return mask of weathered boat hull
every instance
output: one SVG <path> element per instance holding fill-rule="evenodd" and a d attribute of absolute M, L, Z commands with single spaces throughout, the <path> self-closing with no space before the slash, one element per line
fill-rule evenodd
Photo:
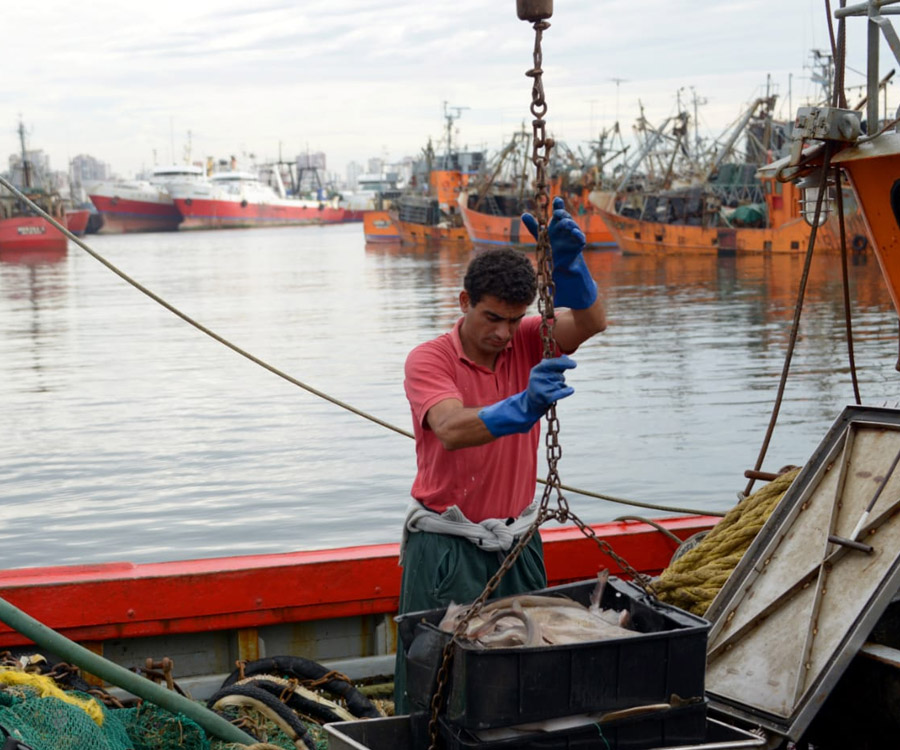
<path fill-rule="evenodd" d="M 308 204 L 297 201 L 297 205 L 276 204 L 250 203 L 246 201 L 209 200 L 199 198 L 175 198 L 175 206 L 182 219 L 181 229 L 213 229 L 341 223 L 357 219 L 350 218 L 358 212 L 349 211 L 322 203 L 312 202 Z"/>
<path fill-rule="evenodd" d="M 535 240 L 522 222 L 520 216 L 499 216 L 475 211 L 467 206 L 467 197 L 464 193 L 460 199 L 460 209 L 469 238 L 473 244 L 481 246 L 511 246 L 528 249 L 536 246 Z M 573 214 L 573 218 L 585 235 L 587 247 L 597 249 L 616 247 L 616 240 L 598 212 L 593 212 L 582 214 Z"/>
<path fill-rule="evenodd" d="M 782 253 L 799 255 L 806 252 L 811 228 L 800 218 L 778 227 L 763 228 L 702 227 L 644 221 L 597 209 L 624 254 L 633 255 L 726 255 L 738 253 Z"/>
<path fill-rule="evenodd" d="M 379 210 L 368 210 L 363 213 L 363 222 L 365 241 L 371 243 L 383 243 L 400 242 L 400 237 L 399 230 L 391 216 L 387 211 Z"/>
<path fill-rule="evenodd" d="M 171 199 L 153 202 L 96 194 L 92 194 L 90 199 L 102 217 L 102 223 L 98 231 L 102 234 L 114 234 L 144 232 L 174 231 L 178 229 L 182 218 Z"/>
<path fill-rule="evenodd" d="M 418 224 L 410 222 L 402 222 L 398 220 L 394 222 L 398 229 L 401 243 L 411 245 L 450 244 L 462 246 L 471 246 L 469 235 L 465 227 L 447 227 Z"/>

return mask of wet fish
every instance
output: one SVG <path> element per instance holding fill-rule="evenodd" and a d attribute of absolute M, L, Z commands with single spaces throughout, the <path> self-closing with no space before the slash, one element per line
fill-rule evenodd
<path fill-rule="evenodd" d="M 604 610 L 600 605 L 609 574 L 605 568 L 598 575 L 598 582 L 592 593 L 589 607 L 569 599 L 557 596 L 519 595 L 488 602 L 468 623 L 461 637 L 476 645 L 487 648 L 546 646 L 634 636 L 637 632 L 629 628 L 630 616 L 628 611 Z M 455 632 L 468 610 L 469 606 L 450 604 L 439 626 L 445 632 Z"/>

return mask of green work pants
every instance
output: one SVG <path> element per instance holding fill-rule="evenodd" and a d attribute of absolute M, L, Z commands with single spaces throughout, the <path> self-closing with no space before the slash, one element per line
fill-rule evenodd
<path fill-rule="evenodd" d="M 446 607 L 451 603 L 471 603 L 481 594 L 486 584 L 498 570 L 507 553 L 484 551 L 463 537 L 423 532 L 409 533 L 405 551 L 399 606 L 399 614 L 403 614 Z M 547 584 L 540 535 L 536 533 L 509 571 L 504 576 L 490 598 L 500 598 L 544 588 Z M 396 656 L 394 682 L 395 714 L 408 714 L 409 706 L 405 692 L 406 682 L 405 648 L 399 641 Z"/>

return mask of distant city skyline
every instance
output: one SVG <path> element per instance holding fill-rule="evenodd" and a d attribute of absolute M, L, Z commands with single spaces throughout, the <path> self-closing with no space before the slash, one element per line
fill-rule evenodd
<path fill-rule="evenodd" d="M 498 151 L 523 123 L 530 128 L 531 82 L 523 73 L 532 66 L 533 30 L 517 18 L 514 1 L 453 0 L 374 2 L 370 0 L 270 0 L 256 7 L 228 0 L 185 4 L 164 0 L 148 5 L 78 0 L 49 0 L 36 7 L 18 3 L 5 11 L 0 40 L 15 69 L 0 91 L 0 165 L 19 149 L 16 129 L 20 115 L 26 126 L 29 148 L 43 150 L 55 170 L 64 170 L 75 155 L 86 154 L 110 165 L 113 172 L 126 178 L 155 164 L 255 156 L 259 161 L 290 160 L 307 151 L 325 153 L 329 172 L 345 175 L 351 161 L 362 165 L 375 156 L 389 163 L 418 155 L 429 139 L 436 145 L 445 133 L 445 105 L 460 116 L 453 123 L 461 146 Z M 585 144 L 619 117 L 626 135 L 642 107 L 649 121 L 659 121 L 696 98 L 700 132 L 720 134 L 748 102 L 769 88 L 779 96 L 778 115 L 786 118 L 816 90 L 810 51 L 829 49 L 823 1 L 734 0 L 728 3 L 706 0 L 558 0 L 542 46 L 548 129 L 555 137 L 575 145 Z M 851 18 L 847 30 L 857 57 L 848 61 L 847 86 L 863 84 L 865 21 Z M 894 62 L 885 50 L 881 66 L 886 72 Z"/>

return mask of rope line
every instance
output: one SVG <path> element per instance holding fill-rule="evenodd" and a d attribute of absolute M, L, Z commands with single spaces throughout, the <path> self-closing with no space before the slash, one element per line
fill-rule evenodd
<path fill-rule="evenodd" d="M 130 285 L 192 326 L 247 359 L 292 384 L 337 406 L 399 434 L 414 439 L 414 434 L 327 394 L 320 390 L 292 376 L 250 353 L 241 347 L 208 328 L 134 279 L 98 253 L 28 198 L 6 179 L 0 176 L 0 184 L 26 203 L 30 208 L 47 221 L 92 257 Z M 721 516 L 725 513 L 634 501 L 560 484 L 562 489 L 582 495 L 621 504 L 667 512 L 681 513 L 691 515 Z M 538 478 L 539 483 L 545 484 L 546 480 Z"/>
<path fill-rule="evenodd" d="M 653 583 L 659 599 L 700 616 L 704 615 L 707 609 L 800 471 L 800 468 L 793 468 L 765 485 L 733 507 L 709 532 L 698 544 L 671 563 Z"/>

